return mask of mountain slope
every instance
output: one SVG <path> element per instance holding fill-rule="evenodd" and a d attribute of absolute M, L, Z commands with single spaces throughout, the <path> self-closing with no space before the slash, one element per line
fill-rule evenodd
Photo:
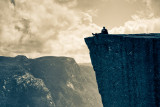
<path fill-rule="evenodd" d="M 0 70 L 1 84 L 3 84 L 0 88 L 1 92 L 0 99 L 0 106 L 3 107 L 9 106 L 16 107 L 26 107 L 62 107 L 102 107 L 100 96 L 98 92 L 94 71 L 88 67 L 80 66 L 76 63 L 74 59 L 66 57 L 54 57 L 52 56 L 42 57 L 34 59 L 28 59 L 27 57 L 23 56 L 18 56 L 14 58 L 10 57 L 0 57 Z"/>

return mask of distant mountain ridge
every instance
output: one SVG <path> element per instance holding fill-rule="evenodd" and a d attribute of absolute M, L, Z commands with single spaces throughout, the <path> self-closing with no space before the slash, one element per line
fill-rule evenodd
<path fill-rule="evenodd" d="M 29 59 L 25 56 L 20 55 L 15 57 L 8 57 L 0 56 L 0 84 L 2 84 L 0 87 L 0 107 L 102 107 L 101 97 L 99 95 L 96 81 L 94 72 L 92 67 L 88 66 L 78 65 L 73 58 L 65 57 L 58 57 L 50 56 L 42 57 L 34 59 Z"/>

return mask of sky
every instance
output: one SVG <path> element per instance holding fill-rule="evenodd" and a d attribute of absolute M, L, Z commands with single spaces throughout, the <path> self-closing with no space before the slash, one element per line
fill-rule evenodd
<path fill-rule="evenodd" d="M 79 63 L 86 63 L 90 62 L 89 51 L 84 41 L 85 37 L 93 36 L 90 34 L 100 32 L 103 26 L 107 28 L 110 34 L 120 34 L 143 33 L 160 33 L 160 0 L 0 0 L 0 56 L 8 56 L 25 55 L 29 58 L 35 58 L 43 56 L 63 56 L 72 57 Z"/>

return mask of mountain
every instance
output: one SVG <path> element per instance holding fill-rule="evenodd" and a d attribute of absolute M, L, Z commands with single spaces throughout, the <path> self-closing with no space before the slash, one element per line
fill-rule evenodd
<path fill-rule="evenodd" d="M 78 65 L 73 58 L 65 57 L 56 57 L 50 56 L 42 57 L 34 59 L 29 59 L 24 56 L 8 57 L 0 56 L 0 84 L 2 84 L 0 87 L 0 107 L 102 107 L 101 98 L 98 92 L 95 76 L 94 72 L 91 66 Z"/>
<path fill-rule="evenodd" d="M 160 107 L 160 33 L 155 34 L 150 34 L 96 34 L 92 37 L 85 38 L 85 41 L 90 51 L 90 55 L 92 64 L 96 74 L 96 77 L 100 94 L 101 94 L 103 105 L 105 107 Z"/>

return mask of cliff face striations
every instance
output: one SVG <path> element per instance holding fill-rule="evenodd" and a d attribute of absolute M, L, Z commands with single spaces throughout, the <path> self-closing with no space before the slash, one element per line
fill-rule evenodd
<path fill-rule="evenodd" d="M 116 35 L 108 34 L 110 35 L 104 34 L 97 34 L 96 36 L 92 37 L 85 38 L 85 41 L 90 51 L 90 55 L 93 67 L 96 73 L 96 77 L 100 94 L 101 94 L 102 100 L 104 107 L 160 107 L 160 34 L 122 34 Z"/>

